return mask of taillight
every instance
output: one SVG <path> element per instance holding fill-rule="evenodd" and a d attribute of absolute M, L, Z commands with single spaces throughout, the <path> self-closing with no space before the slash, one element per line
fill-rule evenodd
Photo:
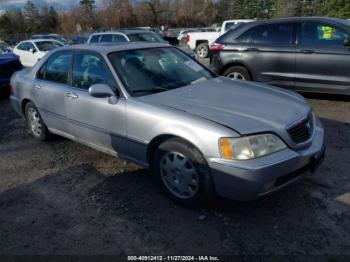
<path fill-rule="evenodd" d="M 9 91 L 12 96 L 14 93 L 14 89 L 13 85 L 9 84 Z"/>
<path fill-rule="evenodd" d="M 186 35 L 186 44 L 188 44 L 190 40 L 190 35 Z"/>
<path fill-rule="evenodd" d="M 213 43 L 210 47 L 210 51 L 213 52 L 219 52 L 223 49 L 224 49 L 225 46 L 222 44 L 217 43 Z"/>

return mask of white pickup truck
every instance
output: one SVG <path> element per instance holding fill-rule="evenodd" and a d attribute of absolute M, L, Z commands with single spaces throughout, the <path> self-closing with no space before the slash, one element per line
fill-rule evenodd
<path fill-rule="evenodd" d="M 237 20 L 228 20 L 223 22 L 220 32 L 196 32 L 188 33 L 186 38 L 186 42 L 190 49 L 196 52 L 199 58 L 204 58 L 208 57 L 209 53 L 209 46 L 213 43 L 214 43 L 217 38 L 236 26 L 238 24 L 251 22 L 256 20 L 248 19 L 239 19 Z"/>

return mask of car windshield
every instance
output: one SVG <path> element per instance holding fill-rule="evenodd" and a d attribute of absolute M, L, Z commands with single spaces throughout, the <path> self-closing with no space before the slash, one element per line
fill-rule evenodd
<path fill-rule="evenodd" d="M 138 33 L 128 34 L 128 38 L 133 42 L 137 41 L 146 42 L 166 42 L 161 37 L 156 34 L 152 32 L 146 32 L 144 33 Z"/>
<path fill-rule="evenodd" d="M 39 50 L 40 51 L 49 51 L 55 48 L 57 48 L 63 46 L 63 45 L 58 42 L 54 41 L 40 41 L 42 42 L 37 42 L 35 43 Z"/>
<path fill-rule="evenodd" d="M 168 47 L 156 48 L 122 51 L 109 54 L 109 58 L 114 68 L 131 96 L 140 96 L 174 89 L 189 85 L 192 83 L 213 78 L 214 74 L 176 48 Z"/>

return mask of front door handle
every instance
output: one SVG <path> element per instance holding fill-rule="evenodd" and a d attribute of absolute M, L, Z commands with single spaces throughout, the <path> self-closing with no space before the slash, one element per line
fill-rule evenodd
<path fill-rule="evenodd" d="M 313 50 L 301 50 L 300 52 L 304 54 L 313 54 L 316 52 Z"/>
<path fill-rule="evenodd" d="M 248 49 L 244 49 L 243 51 L 248 52 L 257 52 L 261 51 L 257 48 L 246 48 Z"/>
<path fill-rule="evenodd" d="M 78 99 L 78 95 L 71 93 L 65 93 L 65 96 L 72 99 Z"/>
<path fill-rule="evenodd" d="M 41 86 L 39 84 L 35 84 L 34 87 L 35 90 L 37 90 L 41 89 Z"/>

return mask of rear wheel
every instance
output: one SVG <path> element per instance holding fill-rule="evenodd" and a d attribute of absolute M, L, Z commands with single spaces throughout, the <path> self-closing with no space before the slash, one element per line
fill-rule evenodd
<path fill-rule="evenodd" d="M 203 205 L 211 200 L 214 192 L 212 182 L 210 170 L 203 156 L 194 146 L 187 142 L 177 138 L 164 141 L 159 147 L 156 152 L 153 165 L 154 173 L 156 180 L 166 194 L 174 201 L 182 205 L 189 207 L 195 207 Z"/>
<path fill-rule="evenodd" d="M 243 80 L 250 81 L 251 79 L 251 77 L 248 71 L 245 67 L 239 66 L 233 66 L 229 68 L 222 74 L 226 77 L 236 80 Z"/>
<path fill-rule="evenodd" d="M 196 49 L 196 52 L 199 58 L 207 58 L 209 54 L 209 47 L 207 43 L 202 43 L 198 45 Z"/>
<path fill-rule="evenodd" d="M 30 132 L 34 137 L 43 141 L 49 140 L 52 136 L 52 135 L 48 130 L 42 119 L 38 110 L 32 102 L 28 102 L 25 107 L 25 114 L 27 122 L 27 126 Z"/>

